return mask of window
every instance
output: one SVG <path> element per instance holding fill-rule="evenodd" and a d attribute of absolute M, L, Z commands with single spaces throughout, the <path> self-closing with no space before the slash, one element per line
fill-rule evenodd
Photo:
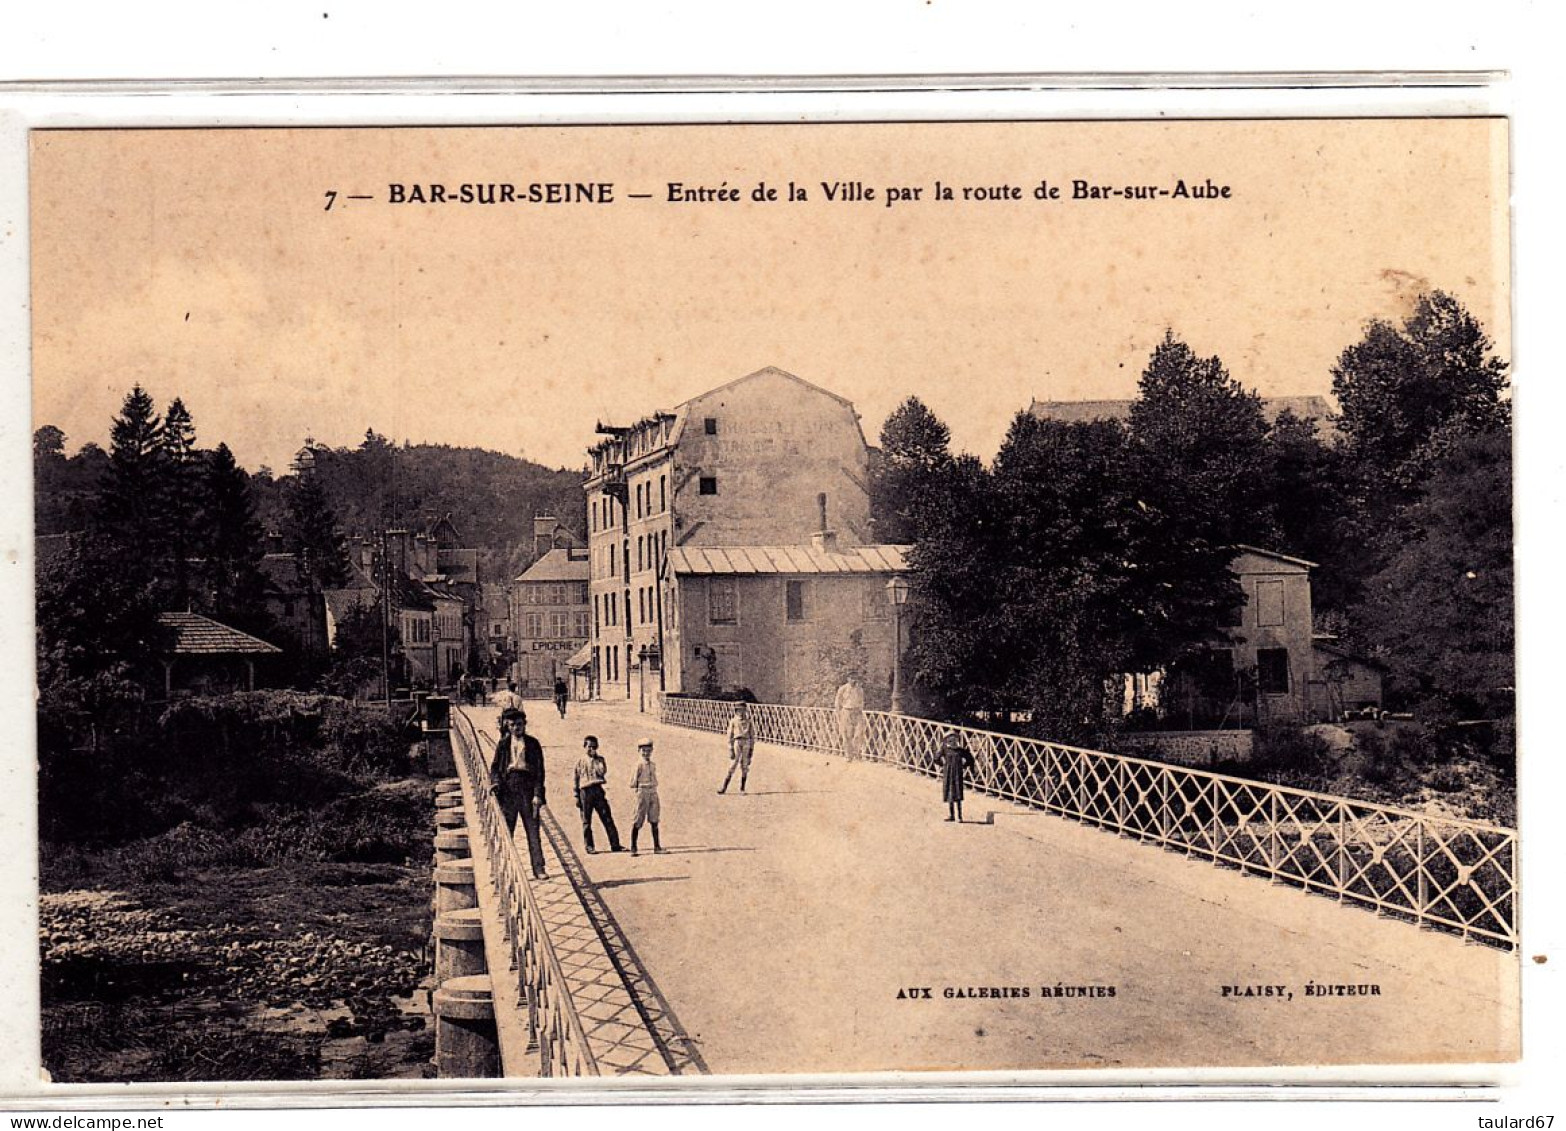
<path fill-rule="evenodd" d="M 644 537 L 639 535 L 637 541 L 637 572 L 641 572 L 645 568 L 644 563 Z"/>
<path fill-rule="evenodd" d="M 589 634 L 589 618 L 587 612 L 575 612 L 573 616 L 572 636 L 576 638 L 586 638 Z"/>
<path fill-rule="evenodd" d="M 556 611 L 550 614 L 550 638 L 561 639 L 567 637 L 570 629 L 570 613 Z"/>
<path fill-rule="evenodd" d="M 543 637 L 543 614 L 537 612 L 525 614 L 525 636 L 530 639 L 538 639 Z"/>
<path fill-rule="evenodd" d="M 707 435 L 716 435 L 718 431 L 718 422 L 716 418 L 708 417 L 704 419 L 704 433 Z"/>
<path fill-rule="evenodd" d="M 503 635 L 503 624 L 499 622 L 492 623 L 492 636 L 499 637 Z"/>
<path fill-rule="evenodd" d="M 629 630 L 632 624 L 631 617 L 631 598 L 630 589 L 625 589 L 623 596 L 624 603 L 625 623 L 627 630 L 627 635 L 630 635 Z"/>
<path fill-rule="evenodd" d="M 1259 649 L 1257 653 L 1258 689 L 1262 694 L 1277 695 L 1289 694 L 1290 686 L 1290 677 L 1287 649 Z"/>
<path fill-rule="evenodd" d="M 616 575 L 616 547 L 612 542 L 609 547 L 609 576 L 612 577 Z"/>
<path fill-rule="evenodd" d="M 1258 581 L 1256 587 L 1257 613 L 1257 625 L 1261 627 L 1275 627 L 1284 625 L 1284 582 L 1280 580 L 1273 581 Z"/>
<path fill-rule="evenodd" d="M 716 625 L 732 625 L 738 623 L 737 594 L 735 579 L 712 577 L 708 582 L 709 623 Z"/>
<path fill-rule="evenodd" d="M 646 592 L 645 588 L 638 587 L 638 623 L 644 624 L 648 621 L 647 612 Z"/>
<path fill-rule="evenodd" d="M 806 583 L 798 580 L 785 581 L 786 619 L 791 622 L 801 622 L 807 620 L 806 593 Z"/>
<path fill-rule="evenodd" d="M 705 496 L 710 495 L 714 495 L 718 494 L 717 480 L 715 476 L 703 476 L 699 478 L 699 494 Z"/>
<path fill-rule="evenodd" d="M 660 513 L 667 509 L 666 494 L 666 475 L 659 475 L 659 509 Z"/>

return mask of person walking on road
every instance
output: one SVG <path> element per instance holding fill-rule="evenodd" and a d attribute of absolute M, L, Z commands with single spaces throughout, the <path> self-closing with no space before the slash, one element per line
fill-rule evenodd
<path fill-rule="evenodd" d="M 843 756 L 849 760 L 857 760 L 860 756 L 863 743 L 865 698 L 863 688 L 856 675 L 851 675 L 836 691 L 834 699 L 835 716 Z"/>
<path fill-rule="evenodd" d="M 943 770 L 943 799 L 948 806 L 948 814 L 946 821 L 962 822 L 962 807 L 967 772 L 975 767 L 974 758 L 963 744 L 955 731 L 947 731 L 943 738 L 942 747 L 937 759 Z"/>
<path fill-rule="evenodd" d="M 502 717 L 503 735 L 497 743 L 490 769 L 491 791 L 499 800 L 509 833 L 514 836 L 518 816 L 522 821 L 534 878 L 547 879 L 540 837 L 540 814 L 546 802 L 544 757 L 540 743 L 526 731 L 526 714 L 519 709 L 507 711 Z"/>
<path fill-rule="evenodd" d="M 638 836 L 644 823 L 650 823 L 655 853 L 663 854 L 659 833 L 660 809 L 656 769 L 652 759 L 654 745 L 651 738 L 643 738 L 638 745 L 641 758 L 630 783 L 637 800 L 631 835 L 631 855 L 638 856 Z"/>
<path fill-rule="evenodd" d="M 739 793 L 745 792 L 754 746 L 754 728 L 745 703 L 741 701 L 735 703 L 734 710 L 727 729 L 727 738 L 731 760 L 730 767 L 722 785 L 717 792 L 721 795 L 726 793 L 736 769 L 740 771 Z"/>
<path fill-rule="evenodd" d="M 499 728 L 503 736 L 506 732 L 506 719 L 509 712 L 520 712 L 524 710 L 522 698 L 517 694 L 515 682 L 508 680 L 504 691 L 499 692 L 495 697 L 494 704 L 498 709 Z"/>
<path fill-rule="evenodd" d="M 568 695 L 568 688 L 563 678 L 556 677 L 553 686 L 553 696 L 555 705 L 562 719 L 566 718 Z"/>
<path fill-rule="evenodd" d="M 595 853 L 591 817 L 597 813 L 608 837 L 611 852 L 624 852 L 605 792 L 606 763 L 600 752 L 597 736 L 589 735 L 584 738 L 584 755 L 576 766 L 574 786 L 576 802 L 581 816 L 584 846 L 588 853 Z"/>

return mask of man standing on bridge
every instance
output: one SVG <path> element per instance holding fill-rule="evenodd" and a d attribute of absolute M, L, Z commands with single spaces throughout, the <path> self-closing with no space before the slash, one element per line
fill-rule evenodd
<path fill-rule="evenodd" d="M 541 744 L 526 732 L 526 714 L 519 709 L 511 709 L 502 714 L 503 735 L 496 745 L 494 757 L 490 769 L 491 791 L 499 800 L 509 833 L 513 835 L 518 817 L 522 819 L 534 878 L 547 878 L 539 831 L 540 814 L 545 802 L 545 764 Z"/>
<path fill-rule="evenodd" d="M 597 813 L 608 835 L 612 852 L 624 852 L 605 792 L 605 785 L 607 769 L 605 760 L 599 752 L 599 743 L 596 736 L 590 735 L 584 739 L 584 755 L 575 768 L 575 795 L 582 822 L 583 840 L 587 853 L 595 853 L 591 820 L 593 813 Z"/>

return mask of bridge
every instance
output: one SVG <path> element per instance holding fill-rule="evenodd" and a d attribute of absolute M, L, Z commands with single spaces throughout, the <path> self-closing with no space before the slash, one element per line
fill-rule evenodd
<path fill-rule="evenodd" d="M 604 1076 L 1489 1062 L 1518 1055 L 1515 833 L 1502 829 L 981 731 L 961 731 L 977 763 L 963 824 L 947 823 L 933 771 L 942 725 L 873 711 L 848 720 L 822 709 L 753 706 L 759 740 L 747 793 L 716 793 L 729 764 L 722 734 L 729 704 L 670 698 L 641 713 L 635 703 L 573 703 L 563 721 L 548 703 L 531 706 L 528 726 L 545 747 L 550 808 L 545 819 L 548 879 L 537 882 L 506 836 L 484 778 L 497 726 L 491 708 L 453 711 L 452 731 L 487 970 L 496 1057 L 480 1074 Z M 597 734 L 609 765 L 609 797 L 626 844 L 633 808 L 628 785 L 642 736 L 655 741 L 666 853 L 637 855 L 585 852 L 570 786 L 586 733 Z"/>

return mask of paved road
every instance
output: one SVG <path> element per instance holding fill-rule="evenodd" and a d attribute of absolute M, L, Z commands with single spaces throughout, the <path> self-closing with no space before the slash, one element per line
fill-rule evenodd
<path fill-rule="evenodd" d="M 631 704 L 573 704 L 566 721 L 543 702 L 530 709 L 531 728 L 546 746 L 552 808 L 583 852 L 569 784 L 583 734 L 599 734 L 610 766 L 610 799 L 628 845 L 636 740 L 653 736 L 662 793 L 664 856 L 624 854 L 581 855 L 604 901 L 714 1073 L 1343 1064 L 1488 1061 L 1516 1056 L 1518 964 L 1513 956 L 1399 923 L 983 796 L 971 795 L 964 825 L 946 823 L 936 782 L 882 766 L 780 747 L 758 746 L 747 796 L 715 794 L 728 764 L 721 736 L 659 726 Z M 1374 996 L 1305 997 L 1306 983 L 1378 986 Z M 1043 996 L 1056 986 L 1098 988 L 1093 996 Z M 479 710 L 475 719 L 493 733 L 493 720 Z"/>

